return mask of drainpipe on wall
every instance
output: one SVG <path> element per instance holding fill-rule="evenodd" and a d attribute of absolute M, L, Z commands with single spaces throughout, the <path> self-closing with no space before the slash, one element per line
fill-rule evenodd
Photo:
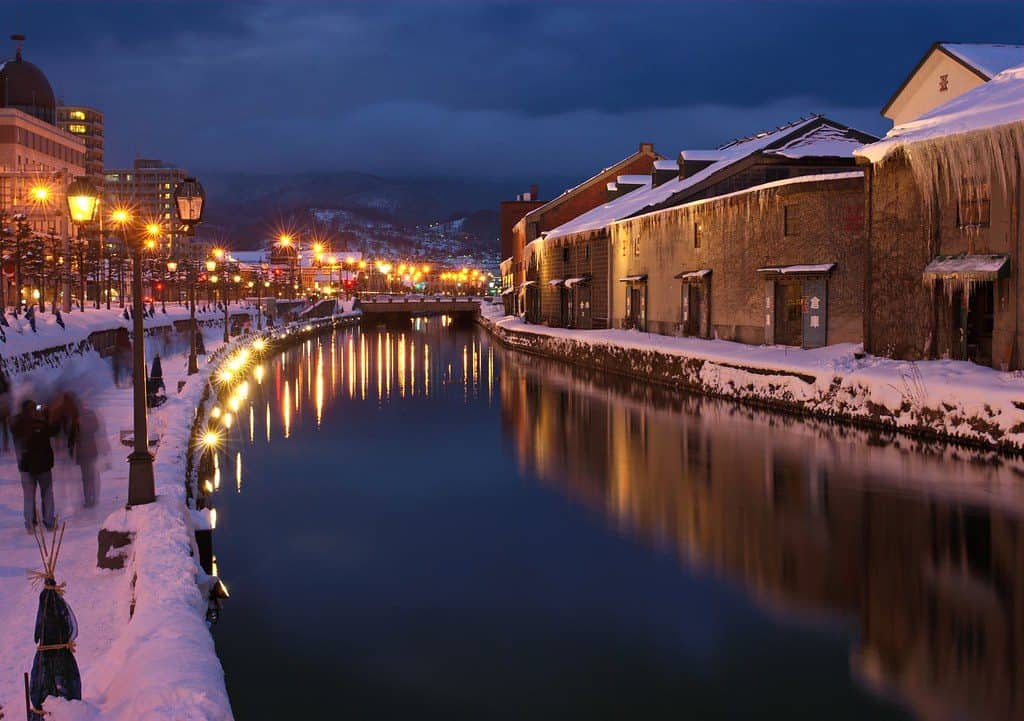
<path fill-rule="evenodd" d="M 872 305 L 870 301 L 873 282 L 873 248 L 872 244 L 873 232 L 873 218 L 872 213 L 874 185 L 874 166 L 870 163 L 865 166 L 864 180 L 865 184 L 865 226 L 866 260 L 865 275 L 862 286 L 863 311 L 862 322 L 862 329 L 864 352 L 870 352 L 873 348 L 873 343 L 870 342 L 871 336 Z"/>

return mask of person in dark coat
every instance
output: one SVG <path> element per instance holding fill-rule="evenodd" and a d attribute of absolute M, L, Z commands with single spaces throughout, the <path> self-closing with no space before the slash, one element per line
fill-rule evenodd
<path fill-rule="evenodd" d="M 55 514 L 52 484 L 52 471 L 54 459 L 50 438 L 59 432 L 60 424 L 52 422 L 44 413 L 44 408 L 31 400 L 24 400 L 21 411 L 12 424 L 12 432 L 19 455 L 18 465 L 21 476 L 24 500 L 24 522 L 27 531 L 32 532 L 36 523 L 35 502 L 37 487 L 41 498 L 43 523 L 48 530 L 54 529 Z"/>
<path fill-rule="evenodd" d="M 78 434 L 75 450 L 76 459 L 80 467 L 83 487 L 84 504 L 87 509 L 94 506 L 97 500 L 97 480 L 96 465 L 98 458 L 109 450 L 102 422 L 96 413 L 85 404 L 80 408 L 78 423 Z"/>

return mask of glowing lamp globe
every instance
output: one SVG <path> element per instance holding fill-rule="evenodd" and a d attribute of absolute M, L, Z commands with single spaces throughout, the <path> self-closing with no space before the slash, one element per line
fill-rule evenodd
<path fill-rule="evenodd" d="M 67 189 L 67 200 L 70 217 L 77 224 L 91 223 L 95 219 L 99 204 L 99 194 L 91 182 L 85 177 L 77 177 Z"/>
<path fill-rule="evenodd" d="M 190 234 L 194 227 L 201 222 L 205 204 L 205 193 L 201 185 L 195 177 L 187 177 L 176 186 L 174 193 L 175 206 L 179 219 Z"/>

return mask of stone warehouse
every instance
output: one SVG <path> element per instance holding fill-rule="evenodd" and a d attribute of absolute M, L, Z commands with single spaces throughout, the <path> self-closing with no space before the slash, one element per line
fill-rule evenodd
<path fill-rule="evenodd" d="M 856 171 L 852 151 L 874 138 L 818 115 L 709 150 L 683 151 L 675 161 L 658 161 L 649 176 L 621 176 L 608 186 L 609 201 L 548 232 L 528 245 L 530 292 L 539 302 L 527 306 L 527 320 L 556 326 L 634 328 L 663 334 L 726 338 L 751 343 L 773 342 L 812 347 L 842 340 L 859 341 L 864 265 L 862 172 Z M 841 298 L 829 314 L 829 288 Z M 851 251 L 860 251 L 856 260 L 845 260 Z"/>
<path fill-rule="evenodd" d="M 884 139 L 857 152 L 867 168 L 870 262 L 867 279 L 869 304 L 865 327 L 865 348 L 870 353 L 908 359 L 947 358 L 968 360 L 1002 369 L 1022 368 L 1021 349 L 1024 320 L 1020 251 L 1023 231 L 1020 210 L 1024 195 L 1021 180 L 1021 159 L 1024 155 L 1024 71 L 1023 67 L 1002 72 L 995 78 L 911 122 L 895 127 Z"/>
<path fill-rule="evenodd" d="M 613 292 L 612 317 L 614 327 L 633 327 L 655 333 L 807 347 L 861 340 L 866 260 L 862 172 L 799 177 L 765 184 L 717 198 L 697 201 L 615 223 L 612 227 L 611 276 L 618 286 Z"/>

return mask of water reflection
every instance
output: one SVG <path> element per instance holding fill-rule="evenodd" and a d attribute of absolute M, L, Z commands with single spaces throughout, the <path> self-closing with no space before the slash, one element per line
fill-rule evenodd
<path fill-rule="evenodd" d="M 1021 463 L 950 449 L 939 450 L 901 439 L 758 413 L 716 401 L 675 395 L 617 382 L 534 358 L 503 352 L 499 383 L 503 426 L 523 472 L 604 513 L 616 529 L 672 551 L 688 567 L 705 568 L 739 581 L 760 603 L 790 620 L 839 618 L 855 622 L 860 638 L 850 650 L 851 672 L 859 682 L 881 693 L 895 694 L 921 718 L 1019 719 L 1024 713 L 1018 691 L 1024 681 L 1020 656 L 1024 649 L 1024 537 Z"/>

